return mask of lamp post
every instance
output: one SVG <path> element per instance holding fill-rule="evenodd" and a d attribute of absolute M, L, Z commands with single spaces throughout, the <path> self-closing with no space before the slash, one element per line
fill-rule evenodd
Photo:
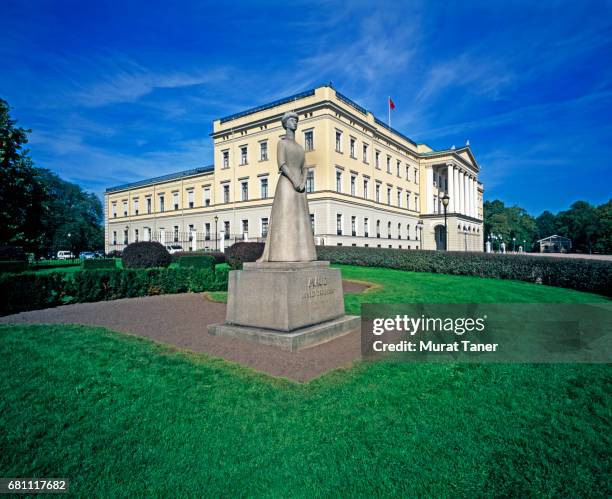
<path fill-rule="evenodd" d="M 449 202 L 450 199 L 447 193 L 445 193 L 441 200 L 444 208 L 444 219 L 445 233 L 444 250 L 447 251 L 448 249 L 448 241 L 447 220 L 447 209 Z"/>
<path fill-rule="evenodd" d="M 418 223 L 417 221 L 417 226 L 419 230 L 420 245 L 420 249 L 423 250 L 423 235 L 422 237 L 423 226 L 424 224 L 422 219 L 419 219 Z"/>
<path fill-rule="evenodd" d="M 71 234 L 70 231 L 67 235 L 69 243 L 69 249 L 71 257 L 73 257 L 72 250 L 72 245 Z"/>
<path fill-rule="evenodd" d="M 218 251 L 218 217 L 216 214 L 214 218 L 215 224 L 215 251 Z"/>
<path fill-rule="evenodd" d="M 513 237 L 512 239 L 513 245 L 513 249 L 512 247 L 513 254 L 515 251 L 515 245 L 516 237 Z"/>

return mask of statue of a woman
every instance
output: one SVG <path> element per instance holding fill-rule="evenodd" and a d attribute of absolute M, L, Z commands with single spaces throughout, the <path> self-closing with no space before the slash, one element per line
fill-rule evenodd
<path fill-rule="evenodd" d="M 281 122 L 287 134 L 278 142 L 277 153 L 277 159 L 280 176 L 278 180 L 269 222 L 269 227 L 264 252 L 258 262 L 300 262 L 317 260 L 307 200 L 305 191 L 306 173 L 304 169 L 305 153 L 304 148 L 295 141 L 295 133 L 298 121 L 298 115 L 292 112 L 288 112 L 283 115 Z"/>

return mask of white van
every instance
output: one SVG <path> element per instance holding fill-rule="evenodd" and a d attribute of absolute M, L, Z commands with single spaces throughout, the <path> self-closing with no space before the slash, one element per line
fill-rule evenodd
<path fill-rule="evenodd" d="M 62 260 L 69 259 L 73 259 L 74 257 L 74 255 L 69 251 L 59 251 L 57 254 L 57 259 Z"/>

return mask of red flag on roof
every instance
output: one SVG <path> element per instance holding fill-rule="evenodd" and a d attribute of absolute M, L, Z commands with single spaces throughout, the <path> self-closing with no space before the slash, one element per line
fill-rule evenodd
<path fill-rule="evenodd" d="M 392 99 L 391 98 L 390 96 L 389 99 L 389 105 L 390 109 L 395 109 L 396 106 L 395 105 Z"/>

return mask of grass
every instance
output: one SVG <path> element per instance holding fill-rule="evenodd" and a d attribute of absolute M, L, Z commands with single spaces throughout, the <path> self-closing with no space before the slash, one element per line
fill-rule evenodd
<path fill-rule="evenodd" d="M 605 497 L 611 494 L 611 461 L 612 371 L 609 365 L 504 365 L 359 363 L 350 369 L 337 370 L 305 385 L 273 378 L 203 355 L 185 353 L 138 338 L 91 327 L 58 325 L 50 326 L 0 326 L 0 476 L 69 476 L 72 491 L 79 496 L 177 496 L 181 495 L 294 497 L 319 496 L 532 496 Z M 343 277 L 382 284 L 384 288 L 346 298 L 348 310 L 361 301 L 607 301 L 604 297 L 523 283 L 463 277 L 405 273 L 391 270 L 342 267 Z"/>

